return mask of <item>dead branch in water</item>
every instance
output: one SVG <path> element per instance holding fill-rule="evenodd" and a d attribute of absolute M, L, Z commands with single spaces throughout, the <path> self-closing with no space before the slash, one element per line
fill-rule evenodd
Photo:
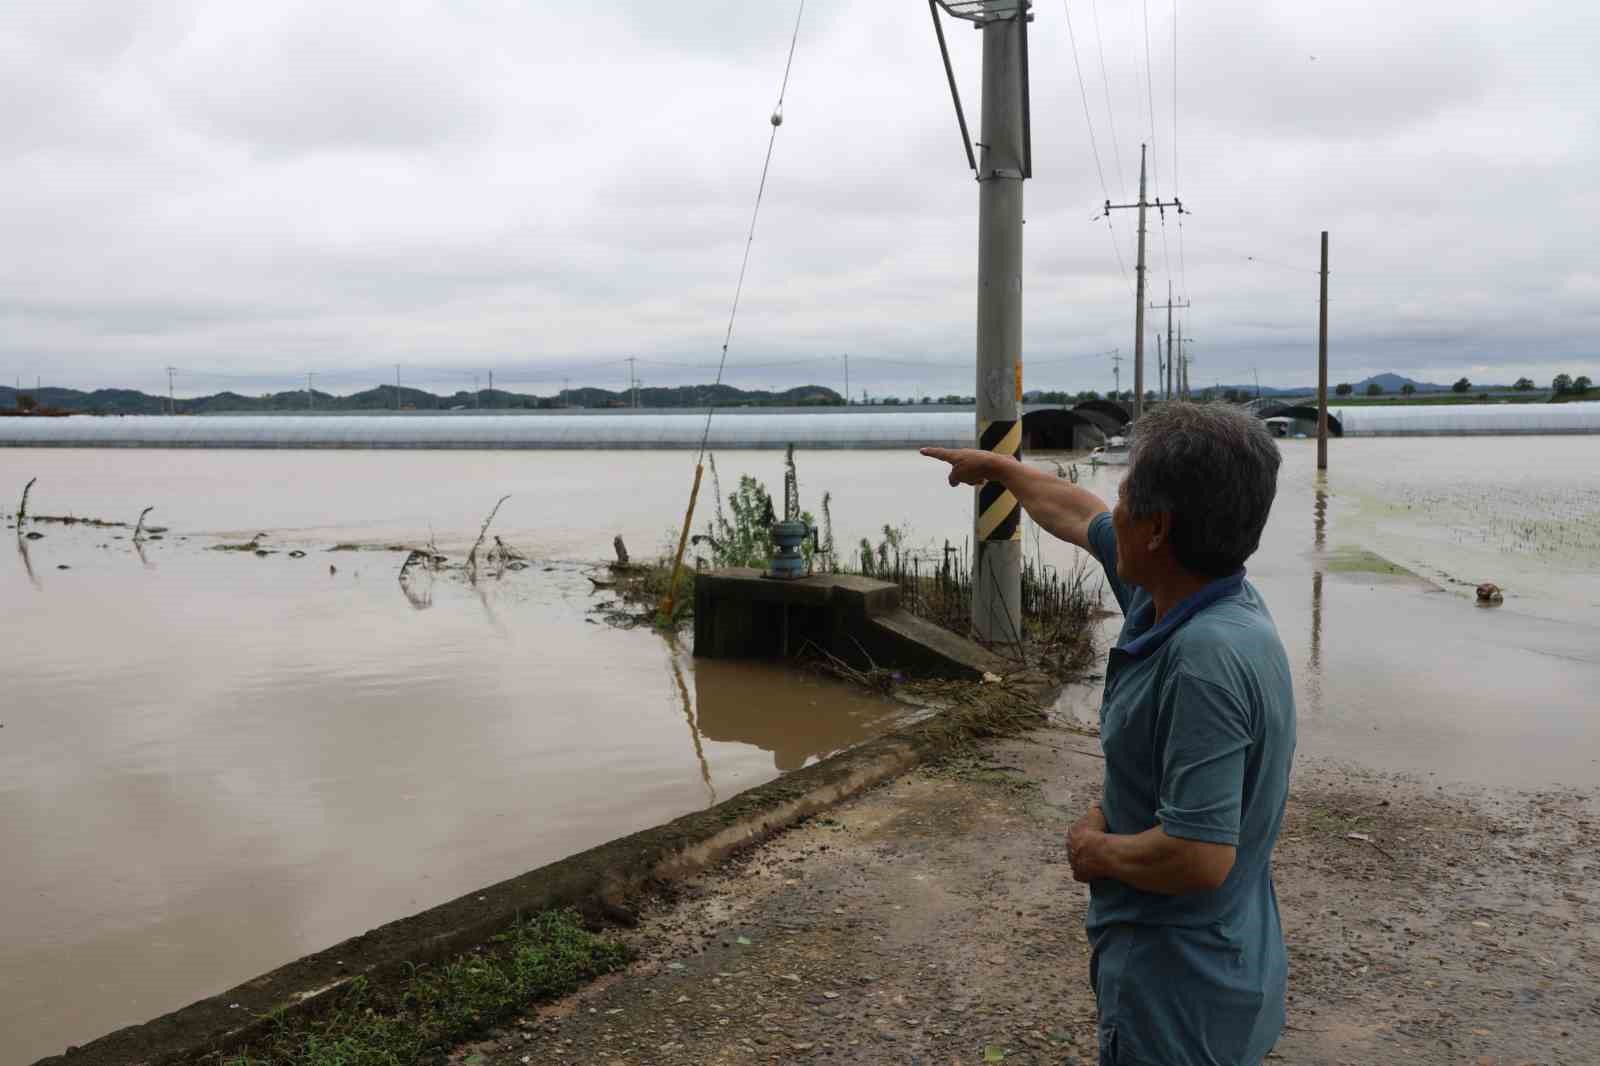
<path fill-rule="evenodd" d="M 141 542 L 143 538 L 144 526 L 145 517 L 154 509 L 153 505 L 145 508 L 141 511 L 131 538 L 136 545 Z"/>
<path fill-rule="evenodd" d="M 29 495 L 33 486 L 37 480 L 37 476 L 28 481 L 23 491 L 16 518 L 17 528 L 20 530 L 27 517 L 27 506 Z"/>
<path fill-rule="evenodd" d="M 497 576 L 507 568 L 516 570 L 525 568 L 527 564 L 526 557 L 516 549 L 504 543 L 498 535 L 493 538 L 495 546 L 487 552 L 486 560 L 492 565 L 497 566 Z"/>
<path fill-rule="evenodd" d="M 470 582 L 476 583 L 477 575 L 477 555 L 483 544 L 489 528 L 503 503 L 510 498 L 509 494 L 500 498 L 483 522 L 480 533 L 469 554 L 466 563 L 467 574 Z"/>

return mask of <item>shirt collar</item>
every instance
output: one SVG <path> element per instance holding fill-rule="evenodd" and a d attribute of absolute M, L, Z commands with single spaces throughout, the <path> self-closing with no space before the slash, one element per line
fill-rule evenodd
<path fill-rule="evenodd" d="M 1242 567 L 1238 572 L 1213 581 L 1181 601 L 1157 624 L 1153 624 L 1155 607 L 1153 599 L 1146 599 L 1130 620 L 1139 631 L 1133 638 L 1113 649 L 1134 657 L 1142 657 L 1159 649 L 1174 632 L 1191 618 L 1209 606 L 1239 591 L 1245 580 L 1245 571 Z"/>

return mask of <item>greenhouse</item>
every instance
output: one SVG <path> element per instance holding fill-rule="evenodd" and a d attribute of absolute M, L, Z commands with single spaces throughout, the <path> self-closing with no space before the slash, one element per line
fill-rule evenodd
<path fill-rule="evenodd" d="M 706 430 L 705 413 L 669 414 L 643 412 L 602 414 L 443 416 L 420 415 L 218 416 L 133 416 L 0 419 L 0 446 L 113 447 L 435 449 L 697 449 Z M 720 413 L 710 421 L 709 448 L 780 449 L 791 443 L 804 448 L 911 448 L 929 445 L 951 447 L 972 446 L 975 432 L 974 413 L 960 410 L 944 412 L 752 413 Z"/>
<path fill-rule="evenodd" d="M 1394 403 L 1357 406 L 1330 407 L 1330 415 L 1338 417 L 1346 437 L 1367 436 L 1543 435 L 1600 433 L 1600 403 L 1455 404 L 1431 405 Z"/>

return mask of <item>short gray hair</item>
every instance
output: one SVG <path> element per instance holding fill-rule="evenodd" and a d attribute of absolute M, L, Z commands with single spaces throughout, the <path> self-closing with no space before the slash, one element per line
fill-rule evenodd
<path fill-rule="evenodd" d="M 1145 518 L 1162 511 L 1172 516 L 1171 542 L 1178 563 L 1189 571 L 1216 578 L 1237 572 L 1257 548 L 1273 502 L 1281 458 L 1278 447 L 1263 423 L 1249 413 L 1227 404 L 1167 403 L 1155 408 L 1136 423 L 1129 470 L 1120 492 L 1132 517 Z"/>

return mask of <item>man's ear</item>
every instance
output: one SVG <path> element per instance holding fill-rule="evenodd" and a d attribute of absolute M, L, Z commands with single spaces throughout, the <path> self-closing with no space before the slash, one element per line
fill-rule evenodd
<path fill-rule="evenodd" d="M 1169 542 L 1172 528 L 1172 517 L 1170 513 L 1164 512 L 1157 512 L 1150 517 L 1150 530 L 1148 542 L 1148 550 L 1152 552 L 1158 551 L 1161 546 Z"/>

